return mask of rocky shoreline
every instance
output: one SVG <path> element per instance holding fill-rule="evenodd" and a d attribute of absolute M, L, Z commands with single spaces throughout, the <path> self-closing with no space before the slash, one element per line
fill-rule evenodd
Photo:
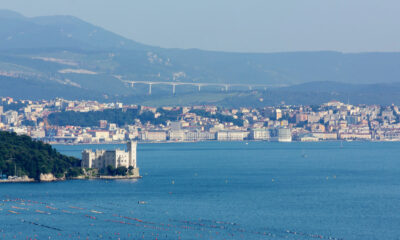
<path fill-rule="evenodd" d="M 53 174 L 49 173 L 51 174 L 41 174 L 40 176 L 40 180 L 32 179 L 34 178 L 29 178 L 28 176 L 18 177 L 10 177 L 7 179 L 0 179 L 0 183 L 30 183 L 51 182 L 62 181 L 71 180 L 112 180 L 133 179 L 138 179 L 143 177 L 139 175 L 116 176 L 105 176 L 107 175 L 99 176 L 81 176 L 69 178 L 56 178 Z"/>
<path fill-rule="evenodd" d="M 143 177 L 141 176 L 130 175 L 128 176 L 108 176 L 105 175 L 101 176 L 81 176 L 69 178 L 66 180 L 114 180 L 131 179 L 138 179 Z"/>

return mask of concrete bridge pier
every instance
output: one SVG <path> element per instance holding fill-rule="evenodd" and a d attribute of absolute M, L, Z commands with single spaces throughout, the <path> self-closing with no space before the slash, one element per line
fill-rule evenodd
<path fill-rule="evenodd" d="M 149 95 L 151 95 L 152 91 L 152 83 L 148 83 L 149 85 Z"/>
<path fill-rule="evenodd" d="M 173 95 L 175 95 L 176 85 L 177 84 L 172 84 L 172 91 Z"/>

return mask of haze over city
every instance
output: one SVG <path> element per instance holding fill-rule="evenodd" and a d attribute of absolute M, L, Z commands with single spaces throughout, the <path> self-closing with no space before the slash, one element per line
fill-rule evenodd
<path fill-rule="evenodd" d="M 326 50 L 346 52 L 353 52 L 400 51 L 400 32 L 398 30 L 400 2 L 396 0 L 336 0 L 332 1 L 310 0 L 301 1 L 295 0 L 280 1 L 262 0 L 241 1 L 237 0 L 222 0 L 216 1 L 210 0 L 196 1 L 174 0 L 167 1 L 161 0 L 142 1 L 132 0 L 111 1 L 107 0 L 34 0 L 2 0 L 0 8 L 17 11 L 29 17 L 52 15 L 71 15 L 82 19 L 133 40 L 146 44 L 168 48 L 195 48 L 207 50 L 243 52 L 264 52 L 317 51 Z"/>

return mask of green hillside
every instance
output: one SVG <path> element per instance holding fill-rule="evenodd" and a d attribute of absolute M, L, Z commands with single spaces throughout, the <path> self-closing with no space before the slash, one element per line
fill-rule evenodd
<path fill-rule="evenodd" d="M 76 158 L 63 155 L 56 151 L 51 145 L 38 141 L 33 141 L 29 136 L 19 136 L 14 133 L 4 132 L 0 131 L 0 169 L 2 173 L 7 175 L 12 176 L 16 173 L 20 176 L 26 175 L 37 180 L 39 179 L 41 173 L 45 174 L 50 173 L 57 177 L 63 177 L 66 172 L 71 168 L 80 166 L 80 160 Z"/>

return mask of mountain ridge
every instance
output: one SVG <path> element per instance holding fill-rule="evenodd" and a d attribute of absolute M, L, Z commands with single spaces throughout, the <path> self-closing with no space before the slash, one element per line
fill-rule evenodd
<path fill-rule="evenodd" d="M 48 46 L 53 46 L 63 48 L 100 49 L 111 49 L 115 48 L 130 49 L 146 49 L 148 46 L 115 34 L 101 27 L 91 24 L 73 16 L 65 15 L 44 16 L 34 17 L 26 17 L 14 11 L 0 10 L 0 25 L 1 29 L 0 34 L 0 49 L 25 49 L 40 48 Z M 23 38 L 23 35 L 29 35 L 29 39 L 32 45 L 27 44 L 28 40 Z M 12 41 L 21 41 L 11 45 Z M 39 45 L 38 40 L 45 41 Z M 47 37 L 50 37 L 47 42 Z"/>
<path fill-rule="evenodd" d="M 3 95 L 25 92 L 27 98 L 41 96 L 40 84 L 46 84 L 47 93 L 52 91 L 63 97 L 75 96 L 74 91 L 80 96 L 105 96 L 104 99 L 132 98 L 145 98 L 148 91 L 148 85 L 136 84 L 134 88 L 129 88 L 122 80 L 149 82 L 179 83 L 181 82 L 199 84 L 203 83 L 264 85 L 273 86 L 296 86 L 300 84 L 312 82 L 335 82 L 353 84 L 360 88 L 362 84 L 400 82 L 400 52 L 341 53 L 333 51 L 265 53 L 244 53 L 209 51 L 197 49 L 167 49 L 145 45 L 123 37 L 75 17 L 64 15 L 27 18 L 16 12 L 0 10 L 0 76 L 10 89 L 1 91 Z M 171 85 L 153 85 L 154 96 L 171 91 Z M 193 87 L 178 86 L 178 92 L 187 93 L 193 91 Z M 219 91 L 218 87 L 210 88 L 204 87 L 204 91 Z M 27 87 L 32 85 L 36 86 L 33 92 Z M 62 88 L 69 89 L 63 93 Z M 246 88 L 234 90 L 242 91 Z M 11 83 L 13 78 L 15 85 Z"/>

